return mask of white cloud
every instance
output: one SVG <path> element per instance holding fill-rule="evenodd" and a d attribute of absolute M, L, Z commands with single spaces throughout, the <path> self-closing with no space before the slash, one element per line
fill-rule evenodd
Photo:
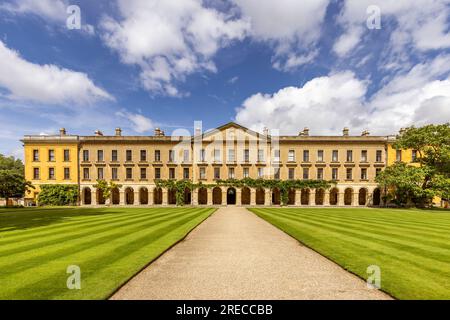
<path fill-rule="evenodd" d="M 19 53 L 6 47 L 4 43 L 0 40 L 0 87 L 7 89 L 9 99 L 25 100 L 39 103 L 58 104 L 62 104 L 73 103 L 77 104 L 90 103 L 102 99 L 114 99 L 111 95 L 102 89 L 94 85 L 91 79 L 84 73 L 78 72 L 53 65 L 44 65 L 34 64 L 22 58 Z"/>
<path fill-rule="evenodd" d="M 237 76 L 233 76 L 235 77 L 230 78 L 228 81 L 229 84 L 233 84 L 237 82 L 239 79 L 239 77 Z"/>
<path fill-rule="evenodd" d="M 66 20 L 67 16 L 66 11 L 67 5 L 68 7 L 67 1 L 59 0 L 15 0 L 14 2 L 1 4 L 0 6 L 0 10 L 4 10 L 14 14 L 32 14 L 37 15 L 50 20 L 62 22 Z"/>
<path fill-rule="evenodd" d="M 377 92 L 368 99 L 366 95 L 368 83 L 357 78 L 353 73 L 348 71 L 337 73 L 324 77 L 315 78 L 305 83 L 303 87 L 290 87 L 282 89 L 271 95 L 258 93 L 245 100 L 241 108 L 237 109 L 236 121 L 257 130 L 265 126 L 271 128 L 280 129 L 282 134 L 297 134 L 304 126 L 311 127 L 311 134 L 339 134 L 340 129 L 346 126 L 351 127 L 354 134 L 359 134 L 363 129 L 368 129 L 375 134 L 394 134 L 401 127 L 431 123 L 442 123 L 450 121 L 450 55 L 441 55 L 431 61 L 414 66 L 408 73 L 398 75 L 388 82 Z"/>
<path fill-rule="evenodd" d="M 248 29 L 248 23 L 244 20 L 227 16 L 212 8 L 203 7 L 201 0 L 170 0 L 162 1 L 150 0 L 118 0 L 118 6 L 121 17 L 117 20 L 110 17 L 104 17 L 101 23 L 102 37 L 106 45 L 119 53 L 121 59 L 124 63 L 138 65 L 141 70 L 140 78 L 143 87 L 153 93 L 175 96 L 183 95 L 176 87 L 177 82 L 184 81 L 186 76 L 199 71 L 206 71 L 215 72 L 216 68 L 212 60 L 217 51 L 235 40 L 240 40 L 244 38 Z"/>
<path fill-rule="evenodd" d="M 125 118 L 129 120 L 132 124 L 131 128 L 136 132 L 141 133 L 145 132 L 155 127 L 154 123 L 151 119 L 144 116 L 140 114 L 132 113 L 124 111 L 115 112 L 117 116 Z"/>

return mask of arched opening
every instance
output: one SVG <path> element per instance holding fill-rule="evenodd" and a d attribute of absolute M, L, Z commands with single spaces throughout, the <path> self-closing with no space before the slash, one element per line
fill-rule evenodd
<path fill-rule="evenodd" d="M 337 205 L 338 203 L 338 198 L 339 190 L 337 188 L 333 188 L 330 192 L 330 205 Z"/>
<path fill-rule="evenodd" d="M 148 203 L 148 189 L 146 187 L 142 187 L 139 191 L 139 201 L 141 205 L 147 205 Z"/>
<path fill-rule="evenodd" d="M 302 189 L 301 192 L 301 204 L 304 205 L 309 205 L 310 195 L 310 190 L 308 189 Z"/>
<path fill-rule="evenodd" d="M 160 188 L 155 188 L 153 192 L 153 197 L 155 206 L 156 205 L 161 205 L 162 203 L 162 189 Z"/>
<path fill-rule="evenodd" d="M 259 205 L 264 205 L 265 203 L 265 192 L 263 188 L 258 188 L 256 191 L 256 204 Z"/>
<path fill-rule="evenodd" d="M 241 204 L 244 205 L 250 205 L 251 199 L 251 192 L 249 188 L 247 187 L 243 187 L 241 190 Z"/>
<path fill-rule="evenodd" d="M 168 204 L 171 205 L 175 205 L 176 203 L 176 190 L 174 189 L 169 189 L 168 192 Z"/>
<path fill-rule="evenodd" d="M 191 204 L 191 189 L 187 187 L 186 187 L 184 191 L 184 204 L 187 205 Z"/>
<path fill-rule="evenodd" d="M 272 204 L 275 205 L 279 205 L 281 203 L 280 198 L 280 190 L 278 188 L 274 188 L 272 191 Z"/>
<path fill-rule="evenodd" d="M 125 189 L 125 203 L 126 205 L 130 205 L 134 204 L 134 192 L 132 188 L 129 187 Z"/>
<path fill-rule="evenodd" d="M 90 205 L 92 203 L 91 192 L 90 188 L 84 188 L 83 191 L 83 203 L 86 205 Z"/>
<path fill-rule="evenodd" d="M 98 190 L 97 188 L 96 193 L 97 204 L 102 205 L 106 204 L 105 203 L 105 199 L 103 195 L 103 191 L 99 189 Z"/>
<path fill-rule="evenodd" d="M 373 193 L 373 205 L 376 206 L 380 206 L 381 204 L 381 192 L 379 188 L 376 188 Z"/>
<path fill-rule="evenodd" d="M 206 205 L 207 203 L 207 189 L 204 187 L 202 187 L 198 189 L 198 201 L 199 205 Z"/>
<path fill-rule="evenodd" d="M 220 187 L 217 187 L 213 188 L 213 203 L 214 205 L 218 205 L 222 204 L 222 191 Z"/>
<path fill-rule="evenodd" d="M 114 188 L 111 192 L 112 204 L 115 205 L 119 205 L 120 203 L 120 193 L 118 188 Z"/>
<path fill-rule="evenodd" d="M 316 189 L 315 194 L 315 204 L 318 205 L 324 205 L 324 197 L 325 193 L 324 189 L 320 188 L 321 189 Z"/>
<path fill-rule="evenodd" d="M 350 188 L 346 188 L 344 194 L 344 205 L 352 205 L 353 197 L 353 190 Z"/>
<path fill-rule="evenodd" d="M 291 205 L 295 205 L 295 198 L 296 190 L 292 188 L 290 190 L 289 188 L 288 195 L 288 203 L 286 204 Z"/>
<path fill-rule="evenodd" d="M 227 205 L 235 205 L 236 203 L 236 189 L 234 188 L 228 188 L 227 191 Z"/>
<path fill-rule="evenodd" d="M 367 193 L 368 195 L 367 189 L 363 188 L 362 188 L 359 190 L 358 203 L 361 206 L 365 206 L 367 202 Z"/>

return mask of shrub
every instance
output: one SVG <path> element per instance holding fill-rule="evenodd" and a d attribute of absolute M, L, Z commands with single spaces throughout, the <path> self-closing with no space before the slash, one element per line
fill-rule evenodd
<path fill-rule="evenodd" d="M 57 206 L 72 205 L 76 205 L 78 200 L 78 194 L 79 194 L 77 185 L 62 185 L 51 184 L 47 185 L 42 185 L 41 190 L 38 196 L 38 202 L 40 206 Z"/>

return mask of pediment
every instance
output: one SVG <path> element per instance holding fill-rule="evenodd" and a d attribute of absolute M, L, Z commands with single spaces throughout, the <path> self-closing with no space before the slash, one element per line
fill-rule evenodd
<path fill-rule="evenodd" d="M 202 135 L 201 140 L 206 142 L 221 141 L 245 141 L 266 140 L 264 141 L 270 140 L 270 137 L 259 133 L 238 124 L 234 122 L 230 122 L 217 128 L 206 132 Z M 193 139 L 200 139 L 200 137 L 198 136 Z"/>

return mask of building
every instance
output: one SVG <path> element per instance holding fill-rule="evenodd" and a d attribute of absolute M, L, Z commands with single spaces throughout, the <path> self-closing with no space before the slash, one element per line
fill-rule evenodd
<path fill-rule="evenodd" d="M 189 179 L 195 183 L 212 184 L 219 179 L 261 178 L 266 179 L 319 179 L 336 181 L 336 186 L 328 190 L 321 189 L 293 190 L 289 195 L 289 205 L 321 205 L 354 206 L 381 205 L 382 191 L 376 186 L 375 177 L 386 165 L 396 160 L 391 158 L 399 153 L 391 149 L 392 138 L 384 136 L 371 136 L 367 130 L 358 135 L 350 135 L 348 128 L 344 128 L 340 136 L 311 136 L 307 127 L 295 136 L 271 136 L 267 129 L 261 134 L 232 122 L 204 133 L 197 127 L 193 136 L 167 136 L 157 128 L 153 136 L 123 136 L 120 128 L 116 128 L 115 135 L 107 136 L 98 131 L 92 136 L 67 135 L 64 128 L 56 136 L 25 136 L 23 140 L 25 153 L 25 177 L 38 188 L 26 192 L 26 203 L 35 203 L 40 185 L 58 183 L 79 185 L 81 205 L 95 205 L 107 202 L 94 187 L 98 178 L 115 182 L 122 187 L 113 191 L 109 200 L 112 205 L 175 205 L 174 191 L 156 188 L 155 179 Z M 187 203 L 197 205 L 235 204 L 240 205 L 268 205 L 281 203 L 279 190 L 255 190 L 248 188 L 229 188 L 218 186 L 214 188 L 202 188 L 194 190 L 192 196 L 188 190 L 185 198 Z"/>

